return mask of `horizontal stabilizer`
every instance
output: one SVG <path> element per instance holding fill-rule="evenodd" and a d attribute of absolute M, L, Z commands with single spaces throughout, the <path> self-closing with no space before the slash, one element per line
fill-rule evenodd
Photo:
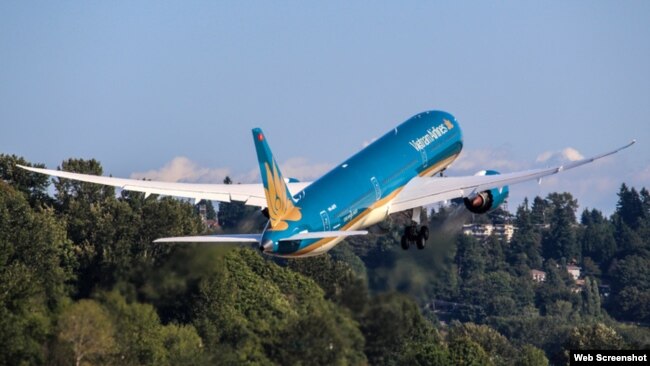
<path fill-rule="evenodd" d="M 174 242 L 208 243 L 233 243 L 242 242 L 259 243 L 262 237 L 262 234 L 231 234 L 229 235 L 218 235 L 196 236 L 173 237 L 163 238 L 158 239 L 154 240 L 155 243 Z"/>
<path fill-rule="evenodd" d="M 358 235 L 366 235 L 368 232 L 364 230 L 362 231 L 331 231 L 309 232 L 299 233 L 286 238 L 280 239 L 280 241 L 290 241 L 312 239 L 316 239 L 336 237 L 342 237 Z"/>

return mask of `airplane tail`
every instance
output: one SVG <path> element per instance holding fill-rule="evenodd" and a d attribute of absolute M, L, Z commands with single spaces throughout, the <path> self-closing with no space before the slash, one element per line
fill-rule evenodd
<path fill-rule="evenodd" d="M 255 127 L 252 132 L 266 197 L 268 210 L 271 223 L 271 230 L 278 231 L 286 230 L 289 226 L 287 221 L 299 221 L 302 217 L 300 210 L 296 205 L 275 160 L 267 143 L 266 138 L 261 129 Z"/>

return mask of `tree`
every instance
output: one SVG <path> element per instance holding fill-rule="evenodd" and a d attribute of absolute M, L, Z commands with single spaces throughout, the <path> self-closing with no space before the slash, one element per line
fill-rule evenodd
<path fill-rule="evenodd" d="M 490 235 L 485 241 L 484 243 L 486 259 L 486 271 L 496 271 L 505 270 L 507 266 L 505 259 L 505 253 L 508 245 L 504 239 L 500 238 L 495 235 Z"/>
<path fill-rule="evenodd" d="M 618 260 L 614 260 L 609 271 L 609 276 L 611 280 L 611 288 L 612 292 L 608 308 L 612 314 L 625 319 L 637 321 L 650 321 L 650 260 L 646 258 L 636 255 L 630 255 Z"/>
<path fill-rule="evenodd" d="M 27 266 L 37 277 L 42 284 L 46 295 L 47 303 L 50 309 L 56 308 L 60 299 L 67 294 L 68 288 L 65 283 L 73 279 L 73 270 L 76 264 L 71 243 L 67 240 L 63 223 L 56 216 L 52 209 L 38 207 L 32 211 L 25 198 L 10 187 L 0 182 L 0 269 L 4 266 L 14 263 L 21 263 Z"/>
<path fill-rule="evenodd" d="M 489 356 L 479 344 L 473 341 L 468 337 L 461 337 L 453 340 L 449 345 L 449 351 L 451 360 L 451 364 L 461 366 L 468 365 L 493 365 L 494 363 L 490 360 Z"/>
<path fill-rule="evenodd" d="M 150 269 L 158 264 L 172 252 L 172 246 L 164 243 L 152 243 L 156 239 L 162 237 L 190 235 L 199 233 L 203 228 L 198 215 L 194 213 L 192 204 L 169 197 L 159 198 L 155 195 L 144 199 L 144 193 L 130 192 L 117 199 L 113 194 L 82 185 L 71 185 L 63 179 L 57 193 L 60 210 L 66 218 L 68 235 L 77 246 L 80 265 L 77 272 L 78 278 L 78 296 L 88 297 L 95 288 L 110 289 L 118 282 L 129 282 L 139 285 Z M 93 160 L 88 162 L 74 160 L 73 167 L 97 173 L 101 172 L 101 165 Z"/>
<path fill-rule="evenodd" d="M 581 216 L 581 222 L 584 228 L 582 232 L 580 240 L 583 254 L 582 256 L 591 258 L 600 265 L 601 270 L 606 270 L 617 249 L 616 241 L 614 235 L 614 228 L 610 222 L 604 218 L 600 211 L 593 209 L 592 211 L 584 210 Z"/>
<path fill-rule="evenodd" d="M 167 350 L 165 349 L 163 328 L 154 308 L 150 304 L 127 303 L 126 299 L 116 291 L 99 293 L 96 295 L 108 310 L 115 328 L 116 353 L 115 357 L 124 365 L 159 365 L 167 363 Z"/>
<path fill-rule="evenodd" d="M 592 317 L 597 318 L 601 318 L 601 307 L 600 296 L 596 279 L 587 277 L 585 281 L 582 293 L 583 304 L 583 314 Z"/>
<path fill-rule="evenodd" d="M 531 209 L 530 218 L 532 223 L 539 226 L 544 225 L 549 223 L 550 209 L 550 205 L 548 201 L 543 199 L 537 195 L 533 201 Z"/>
<path fill-rule="evenodd" d="M 639 256 L 631 255 L 614 262 L 611 267 L 609 273 L 611 281 L 612 291 L 617 292 L 628 286 L 633 286 L 645 290 L 650 289 L 650 260 Z"/>
<path fill-rule="evenodd" d="M 216 363 L 268 363 L 289 364 L 315 357 L 315 361 L 327 364 L 356 364 L 365 362 L 363 351 L 363 337 L 356 324 L 347 312 L 325 300 L 324 293 L 313 280 L 263 259 L 256 250 L 230 250 L 212 263 L 213 272 L 201 279 L 193 308 L 193 322 Z M 309 337 L 300 336 L 307 331 Z M 314 351 L 323 353 L 316 356 Z"/>
<path fill-rule="evenodd" d="M 642 189 L 641 195 L 633 188 L 629 188 L 623 183 L 618 194 L 619 198 L 616 211 L 612 217 L 615 228 L 615 236 L 619 251 L 618 256 L 621 257 L 628 255 L 641 255 L 646 257 L 650 257 L 650 245 L 646 239 L 650 233 L 650 216 L 648 213 L 648 207 L 650 207 L 648 190 Z"/>
<path fill-rule="evenodd" d="M 369 364 L 394 364 L 405 364 L 401 360 L 406 355 L 411 359 L 419 357 L 414 352 L 436 346 L 439 342 L 437 333 L 427 320 L 423 318 L 417 306 L 414 302 L 403 295 L 395 293 L 376 295 L 371 301 L 368 308 L 361 321 L 361 329 L 366 338 L 365 351 Z"/>
<path fill-rule="evenodd" d="M 572 303 L 575 299 L 566 283 L 574 281 L 568 277 L 565 269 L 558 266 L 556 262 L 551 259 L 547 261 L 544 267 L 546 274 L 546 281 L 541 284 L 536 294 L 536 305 L 547 314 L 561 315 L 566 316 L 571 311 Z M 567 310 L 565 305 L 569 305 Z M 557 303 L 561 301 L 564 303 Z"/>
<path fill-rule="evenodd" d="M 460 234 L 457 238 L 457 249 L 455 262 L 457 264 L 461 279 L 466 280 L 474 276 L 484 273 L 485 269 L 485 251 L 482 245 L 475 239 L 471 236 Z"/>
<path fill-rule="evenodd" d="M 468 338 L 479 345 L 490 357 L 491 361 L 496 365 L 511 365 L 515 362 L 518 353 L 516 349 L 508 340 L 508 339 L 495 330 L 486 325 L 477 325 L 473 323 L 467 323 L 461 324 L 455 321 L 451 327 L 449 335 L 451 342 L 458 339 Z"/>
<path fill-rule="evenodd" d="M 44 303 L 43 289 L 34 273 L 25 265 L 21 263 L 14 263 L 0 267 L 0 364 L 4 365 L 37 364 L 43 363 L 44 357 L 42 346 L 51 330 L 47 307 Z"/>
<path fill-rule="evenodd" d="M 295 271 L 313 279 L 325 292 L 326 298 L 349 309 L 355 314 L 361 314 L 367 305 L 368 299 L 368 290 L 364 279 L 359 277 L 348 265 L 342 262 L 333 260 L 328 253 L 317 257 L 296 259 L 288 262 L 289 268 Z"/>
<path fill-rule="evenodd" d="M 113 187 L 61 178 L 57 178 L 54 183 L 56 190 L 55 196 L 59 204 L 65 208 L 69 208 L 71 201 L 78 200 L 88 205 L 101 202 L 107 199 L 115 197 L 115 191 Z M 98 175 L 102 175 L 103 169 L 100 163 L 94 159 L 89 160 L 79 159 L 69 159 L 62 162 L 60 170 L 86 174 Z"/>
<path fill-rule="evenodd" d="M 52 205 L 52 200 L 47 193 L 48 186 L 50 186 L 49 177 L 45 175 L 31 172 L 20 168 L 15 165 L 19 164 L 25 166 L 41 168 L 45 168 L 44 164 L 32 164 L 21 157 L 14 155 L 10 155 L 0 154 L 0 180 L 3 180 L 17 190 L 25 194 L 32 208 L 38 204 Z"/>
<path fill-rule="evenodd" d="M 518 316 L 494 318 L 490 318 L 490 325 L 513 342 L 522 343 L 528 343 L 543 350 L 546 354 L 551 355 L 561 351 L 565 340 L 571 328 L 571 324 L 565 317 L 552 315 L 540 316 L 533 311 L 527 311 L 524 315 Z M 566 303 L 570 306 L 572 304 Z"/>
<path fill-rule="evenodd" d="M 60 340 L 68 343 L 71 347 L 73 352 L 75 365 L 80 366 L 82 362 L 87 360 L 99 362 L 106 356 L 113 352 L 115 343 L 113 336 L 114 332 L 112 324 L 108 314 L 96 301 L 83 299 L 67 308 L 59 317 L 58 328 L 58 336 Z"/>
<path fill-rule="evenodd" d="M 196 330 L 192 325 L 184 325 L 170 324 L 165 326 L 161 329 L 163 337 L 163 344 L 168 353 L 168 365 L 182 365 L 193 366 L 206 365 L 210 364 L 201 339 Z"/>
<path fill-rule="evenodd" d="M 528 274 L 528 270 L 532 268 L 541 268 L 542 264 L 541 249 L 541 236 L 538 228 L 533 222 L 533 216 L 531 211 L 528 207 L 528 201 L 526 198 L 523 203 L 518 207 L 515 219 L 515 225 L 517 228 L 508 247 L 506 249 L 506 255 L 508 260 L 511 265 L 524 265 L 528 267 L 520 271 L 519 275 Z"/>
<path fill-rule="evenodd" d="M 584 325 L 575 327 L 570 331 L 569 335 L 564 344 L 561 359 L 566 363 L 569 359 L 569 350 L 617 350 L 622 349 L 625 345 L 621 336 L 612 328 L 602 323 L 596 323 L 589 325 Z"/>
<path fill-rule="evenodd" d="M 361 335 L 355 340 L 351 340 L 345 328 L 339 325 L 350 321 L 337 310 L 332 314 L 328 314 L 318 311 L 310 316 L 297 318 L 289 323 L 287 327 L 279 330 L 278 338 L 282 340 L 270 353 L 270 358 L 279 364 L 288 365 L 308 364 L 313 365 L 354 364 L 364 363 L 366 361 L 364 355 L 352 350 L 363 343 Z"/>
<path fill-rule="evenodd" d="M 548 366 L 549 362 L 546 356 L 543 351 L 531 345 L 527 344 L 521 347 L 519 356 L 515 364 L 517 366 Z"/>
<path fill-rule="evenodd" d="M 428 343 L 424 344 L 418 344 L 417 347 L 412 347 L 406 350 L 406 352 L 400 359 L 400 364 L 407 365 L 423 366 L 434 365 L 448 365 L 452 364 L 450 356 L 449 349 L 433 343 Z"/>
<path fill-rule="evenodd" d="M 550 225 L 550 229 L 545 232 L 543 239 L 543 253 L 545 258 L 552 258 L 558 260 L 564 258 L 568 261 L 581 258 L 581 252 L 577 242 L 576 232 L 574 228 L 576 223 L 575 212 L 577 208 L 577 200 L 573 199 L 570 193 L 550 193 L 546 199 L 549 203 L 550 215 L 549 221 Z"/>
<path fill-rule="evenodd" d="M 640 190 L 639 194 L 642 202 L 643 214 L 644 219 L 645 219 L 643 224 L 646 228 L 647 229 L 650 224 L 650 192 L 644 187 Z"/>
<path fill-rule="evenodd" d="M 71 244 L 66 238 L 64 226 L 51 209 L 43 208 L 38 203 L 33 210 L 27 201 L 27 196 L 15 190 L 4 182 L 0 182 L 0 364 L 41 364 L 44 360 L 43 345 L 52 332 L 51 316 L 53 312 L 57 311 L 69 293 L 68 283 L 74 281 L 73 271 L 76 262 Z"/>
<path fill-rule="evenodd" d="M 257 210 L 256 208 L 248 206 L 241 202 L 220 202 L 217 214 L 218 222 L 222 229 L 226 230 L 230 230 L 238 227 L 246 217 L 253 215 Z M 223 182 L 225 184 L 234 184 L 228 175 Z"/>
<path fill-rule="evenodd" d="M 624 224 L 634 230 L 638 229 L 641 222 L 645 217 L 644 204 L 641 199 L 635 188 L 629 189 L 625 183 L 623 183 L 620 188 L 618 195 L 619 199 L 617 203 L 616 214 Z"/>

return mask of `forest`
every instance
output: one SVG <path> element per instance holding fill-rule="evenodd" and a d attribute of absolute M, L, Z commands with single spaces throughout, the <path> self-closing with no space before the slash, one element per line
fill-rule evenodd
<path fill-rule="evenodd" d="M 155 238 L 209 233 L 198 207 L 204 207 L 208 219 L 219 221 L 219 232 L 257 231 L 263 217 L 254 209 L 235 203 L 213 205 L 129 192 L 117 192 L 112 188 L 66 180 L 50 178 L 18 169 L 15 164 L 42 167 L 17 156 L 0 154 L 0 365 L 461 365 L 567 365 L 569 349 L 649 349 L 650 341 L 650 193 L 621 183 L 616 210 L 609 218 L 593 207 L 578 212 L 578 201 L 569 193 L 555 193 L 525 201 L 512 213 L 502 209 L 477 217 L 454 203 L 422 212 L 432 231 L 425 250 L 402 251 L 398 241 L 407 216 L 397 214 L 373 228 L 368 236 L 350 238 L 322 257 L 288 260 L 269 257 L 250 247 L 153 243 Z M 461 233 L 463 223 L 512 223 L 516 228 L 511 241 L 495 235 L 479 239 Z M 97 160 L 70 159 L 62 162 L 59 169 L 90 174 L 105 173 Z M 582 268 L 579 282 L 566 269 L 570 264 Z M 533 280 L 531 270 L 544 271 L 545 281 Z"/>

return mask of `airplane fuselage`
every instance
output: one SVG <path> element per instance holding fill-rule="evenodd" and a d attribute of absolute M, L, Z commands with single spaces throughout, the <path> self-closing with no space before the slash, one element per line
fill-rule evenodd
<path fill-rule="evenodd" d="M 301 219 L 294 222 L 289 221 L 286 230 L 276 231 L 269 228 L 264 232 L 262 242 L 267 254 L 288 257 L 298 257 L 318 255 L 330 249 L 344 238 L 341 237 L 290 241 L 278 240 L 305 231 L 355 230 L 367 227 L 383 220 L 388 216 L 390 202 L 411 179 L 418 176 L 431 176 L 445 169 L 460 153 L 463 145 L 461 129 L 454 117 L 449 113 L 437 111 L 431 111 L 416 115 L 387 133 L 336 167 L 293 197 L 301 213 Z"/>

